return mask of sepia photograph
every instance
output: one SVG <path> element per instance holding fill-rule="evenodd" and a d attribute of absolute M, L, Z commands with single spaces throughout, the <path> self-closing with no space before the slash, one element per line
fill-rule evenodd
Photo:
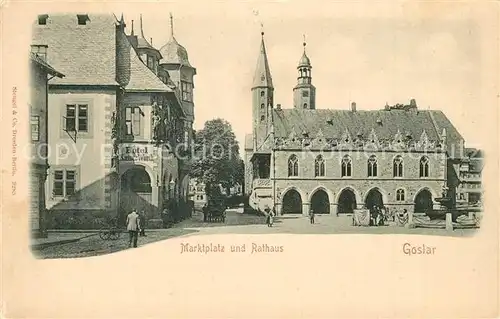
<path fill-rule="evenodd" d="M 14 1 L 3 6 L 2 75 L 5 81 L 2 126 L 8 139 L 3 151 L 3 251 L 11 250 L 10 265 L 22 256 L 23 263 L 3 269 L 4 278 L 25 278 L 3 290 L 10 301 L 17 300 L 13 318 L 36 314 L 51 317 L 238 317 L 452 317 L 497 315 L 498 225 L 497 203 L 498 147 L 498 17 L 493 18 L 496 6 L 412 1 L 367 3 L 286 1 L 231 3 L 172 2 L 32 5 Z M 133 300 L 147 309 L 117 310 Z M 66 293 L 59 310 L 49 305 Z M 44 297 L 20 299 L 27 291 Z M 354 304 L 357 299 L 367 300 L 366 307 Z M 95 294 L 84 293 L 84 287 L 100 291 Z M 187 306 L 188 302 L 200 303 L 196 310 Z"/>
<path fill-rule="evenodd" d="M 446 52 L 464 66 L 440 74 L 443 80 L 441 94 L 449 94 L 450 102 L 477 91 L 473 29 L 458 24 L 447 34 L 437 29 L 423 30 L 400 21 L 373 25 L 381 28 L 378 34 L 371 29 L 355 27 L 356 21 L 333 21 L 330 28 L 351 33 L 342 35 L 344 41 L 374 55 L 364 68 L 382 69 L 381 77 L 396 78 L 404 74 L 391 68 L 390 54 L 396 60 L 409 53 L 429 64 L 427 71 L 407 70 L 408 84 L 422 86 L 393 93 L 392 78 L 374 97 L 358 96 L 362 103 L 357 103 L 355 93 L 364 89 L 350 77 L 338 88 L 325 82 L 334 81 L 338 61 L 328 61 L 320 53 L 323 40 L 335 41 L 335 35 L 307 35 L 291 31 L 283 38 L 266 39 L 266 31 L 273 34 L 273 28 L 258 23 L 247 31 L 255 33 L 247 45 L 255 61 L 244 67 L 245 74 L 253 73 L 230 86 L 247 94 L 244 100 L 221 97 L 221 102 L 196 97 L 197 90 L 217 89 L 196 61 L 198 44 L 190 45 L 193 55 L 180 43 L 190 36 L 188 29 L 176 34 L 174 15 L 150 18 L 163 21 L 161 38 L 154 42 L 150 31 L 158 24 L 146 23 L 144 15 L 58 13 L 37 15 L 34 22 L 30 58 L 32 85 L 30 122 L 33 153 L 31 174 L 31 213 L 35 255 L 46 258 L 89 256 L 117 251 L 187 234 L 267 233 L 322 234 L 412 234 L 458 236 L 471 236 L 479 227 L 482 215 L 482 173 L 484 152 L 472 135 L 467 141 L 466 128 L 453 124 L 457 105 L 443 102 L 447 97 L 422 94 L 427 80 L 446 70 L 430 67 L 443 63 L 439 58 Z M 285 45 L 296 55 L 295 63 L 272 58 Z M 218 113 L 211 119 L 206 112 L 224 103 L 232 103 L 231 115 Z M 409 38 L 430 38 L 429 48 L 422 48 L 419 42 L 408 43 Z M 272 69 L 276 64 L 287 71 L 274 80 Z M 339 70 L 356 73 L 360 65 L 348 65 Z M 295 85 L 287 88 L 276 80 L 285 77 Z M 241 112 L 251 115 L 237 122 L 230 121 Z M 398 27 L 389 39 L 381 30 Z M 469 85 L 467 92 L 457 90 L 456 86 Z M 336 99 L 337 91 L 350 99 Z M 233 128 L 244 122 L 244 130 Z M 318 52 L 323 63 L 314 59 Z M 422 105 L 416 95 L 427 103 Z M 378 97 L 386 92 L 385 100 Z"/>

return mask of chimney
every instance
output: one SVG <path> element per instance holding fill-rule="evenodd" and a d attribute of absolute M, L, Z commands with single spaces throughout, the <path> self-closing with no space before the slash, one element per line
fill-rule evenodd
<path fill-rule="evenodd" d="M 352 112 L 356 112 L 356 102 L 352 102 L 351 105 L 351 110 Z"/>
<path fill-rule="evenodd" d="M 415 99 L 411 99 L 410 102 L 410 107 L 413 108 L 417 108 L 416 100 Z"/>

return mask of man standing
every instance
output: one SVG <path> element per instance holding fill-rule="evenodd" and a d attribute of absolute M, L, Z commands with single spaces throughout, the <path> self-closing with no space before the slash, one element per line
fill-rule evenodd
<path fill-rule="evenodd" d="M 315 214 L 313 208 L 310 208 L 309 215 L 310 219 L 310 223 L 313 224 L 315 223 Z"/>
<path fill-rule="evenodd" d="M 129 215 L 128 213 L 126 224 L 127 222 L 127 229 L 129 233 L 129 247 L 131 247 L 133 241 L 134 248 L 138 247 L 137 246 L 138 236 L 138 232 L 140 229 L 140 223 L 139 216 L 134 209 Z"/>

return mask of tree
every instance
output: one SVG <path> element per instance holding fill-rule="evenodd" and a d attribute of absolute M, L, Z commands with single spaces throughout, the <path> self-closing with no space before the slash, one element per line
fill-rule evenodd
<path fill-rule="evenodd" d="M 239 146 L 231 126 L 229 122 L 219 118 L 206 122 L 203 129 L 196 132 L 195 136 L 194 155 L 191 170 L 191 176 L 195 177 L 197 181 L 205 184 L 205 191 L 208 197 L 221 195 L 220 186 L 226 189 L 243 182 L 243 162 L 240 157 L 239 152 Z"/>

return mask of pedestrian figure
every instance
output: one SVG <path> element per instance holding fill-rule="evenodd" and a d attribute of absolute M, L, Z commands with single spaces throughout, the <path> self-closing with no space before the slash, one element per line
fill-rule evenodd
<path fill-rule="evenodd" d="M 313 209 L 311 207 L 309 213 L 310 223 L 313 224 L 315 223 L 315 213 Z"/>
<path fill-rule="evenodd" d="M 266 223 L 268 227 L 271 227 L 271 217 L 270 210 L 268 206 L 267 205 L 264 209 L 264 210 L 266 217 Z"/>
<path fill-rule="evenodd" d="M 140 224 L 141 226 L 139 234 L 140 236 L 144 237 L 146 236 L 145 232 L 146 220 L 146 215 L 144 211 L 141 211 L 140 218 Z"/>
<path fill-rule="evenodd" d="M 202 208 L 203 216 L 203 221 L 206 222 L 207 222 L 208 218 L 208 205 L 209 204 L 205 203 Z"/>
<path fill-rule="evenodd" d="M 140 231 L 140 221 L 139 216 L 134 209 L 130 214 L 128 214 L 126 223 L 127 225 L 127 230 L 129 233 L 129 247 L 131 247 L 133 242 L 133 247 L 135 248 L 137 247 L 138 235 L 138 231 Z"/>
<path fill-rule="evenodd" d="M 271 209 L 269 212 L 269 227 L 273 227 L 274 217 L 274 207 L 272 211 Z"/>

